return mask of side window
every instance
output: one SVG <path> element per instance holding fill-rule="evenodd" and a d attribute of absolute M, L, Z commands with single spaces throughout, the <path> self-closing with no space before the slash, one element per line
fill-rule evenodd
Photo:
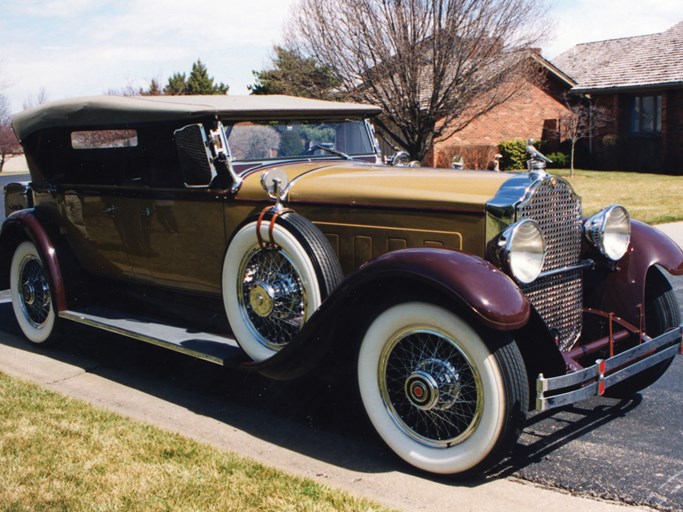
<path fill-rule="evenodd" d="M 90 130 L 86 131 L 75 131 L 71 133 L 71 142 L 72 148 L 77 150 L 98 149 L 107 149 L 137 147 L 138 143 L 137 131 L 133 130 Z"/>
<path fill-rule="evenodd" d="M 69 135 L 70 150 L 69 155 L 70 163 L 64 175 L 58 178 L 60 182 L 85 185 L 119 185 L 123 183 L 133 162 L 139 158 L 138 135 L 137 131 L 132 129 L 105 129 L 97 130 L 85 129 L 71 131 Z"/>
<path fill-rule="evenodd" d="M 649 96 L 636 96 L 631 99 L 630 112 L 630 133 L 640 135 L 655 135 L 661 133 L 662 125 L 661 117 L 662 109 L 662 99 L 661 95 L 651 95 Z"/>

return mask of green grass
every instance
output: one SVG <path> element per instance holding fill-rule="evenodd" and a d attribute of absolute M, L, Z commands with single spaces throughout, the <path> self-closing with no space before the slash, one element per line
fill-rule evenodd
<path fill-rule="evenodd" d="M 632 218 L 651 224 L 655 224 L 678 221 L 683 221 L 683 176 L 674 176 L 627 172 L 615 172 L 575 170 L 575 175 L 569 179 L 569 170 L 552 170 L 548 171 L 555 175 L 566 177 L 583 200 L 583 215 L 590 215 L 611 204 L 619 204 L 626 207 Z"/>
<path fill-rule="evenodd" d="M 373 511 L 388 510 L 366 500 L 358 499 L 306 479 L 288 476 L 282 472 L 142 423 L 131 420 L 0 373 L 0 510 L 5 511 L 199 511 Z"/>

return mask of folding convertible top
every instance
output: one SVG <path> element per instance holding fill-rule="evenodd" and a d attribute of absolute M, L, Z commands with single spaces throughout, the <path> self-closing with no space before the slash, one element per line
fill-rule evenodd
<path fill-rule="evenodd" d="M 263 95 L 241 96 L 232 95 L 180 96 L 114 96 L 107 95 L 75 98 L 50 102 L 17 114 L 13 118 L 14 129 L 19 139 L 23 140 L 33 133 L 44 129 L 62 127 L 120 127 L 130 124 L 145 122 L 182 121 L 190 122 L 209 117 L 216 117 L 227 120 L 296 119 L 324 118 L 342 116 L 374 116 L 382 110 L 378 107 L 353 103 L 344 103 L 279 95 Z"/>

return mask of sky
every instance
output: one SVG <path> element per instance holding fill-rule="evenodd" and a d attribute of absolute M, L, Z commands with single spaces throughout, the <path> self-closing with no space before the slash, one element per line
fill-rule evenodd
<path fill-rule="evenodd" d="M 189 72 L 193 62 L 200 58 L 216 81 L 229 84 L 231 94 L 248 94 L 247 86 L 255 81 L 251 71 L 269 66 L 273 45 L 280 42 L 290 7 L 296 0 L 71 0 L 0 0 L 0 93 L 5 94 L 14 113 L 21 110 L 26 102 L 44 92 L 49 100 L 78 96 L 103 94 L 111 89 L 120 90 L 128 86 L 144 87 L 154 78 L 164 84 L 173 72 Z M 661 32 L 683 20 L 683 0 L 548 0 L 551 37 L 541 44 L 544 57 L 551 59 L 578 43 Z"/>

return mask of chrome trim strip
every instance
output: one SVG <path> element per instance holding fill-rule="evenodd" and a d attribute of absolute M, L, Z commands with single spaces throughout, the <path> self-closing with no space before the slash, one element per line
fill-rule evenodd
<path fill-rule="evenodd" d="M 589 259 L 587 260 L 581 261 L 576 264 L 560 268 L 547 271 L 540 274 L 537 279 L 540 279 L 565 273 L 577 270 L 589 268 L 593 268 L 595 264 L 594 260 Z"/>
<path fill-rule="evenodd" d="M 66 310 L 59 312 L 59 317 L 68 320 L 112 333 L 121 335 L 157 346 L 168 349 L 203 360 L 220 365 L 224 365 L 224 359 L 186 348 L 157 338 L 114 326 L 88 318 L 76 312 Z"/>
<path fill-rule="evenodd" d="M 539 374 L 536 384 L 536 411 L 543 411 L 571 404 L 595 396 L 602 395 L 606 389 L 653 366 L 658 363 L 681 352 L 683 345 L 683 323 L 677 327 L 653 339 L 606 360 L 599 360 L 593 365 L 580 371 L 556 377 L 544 378 L 543 374 Z M 547 392 L 554 391 L 576 386 L 586 384 L 578 389 L 546 397 Z"/>

